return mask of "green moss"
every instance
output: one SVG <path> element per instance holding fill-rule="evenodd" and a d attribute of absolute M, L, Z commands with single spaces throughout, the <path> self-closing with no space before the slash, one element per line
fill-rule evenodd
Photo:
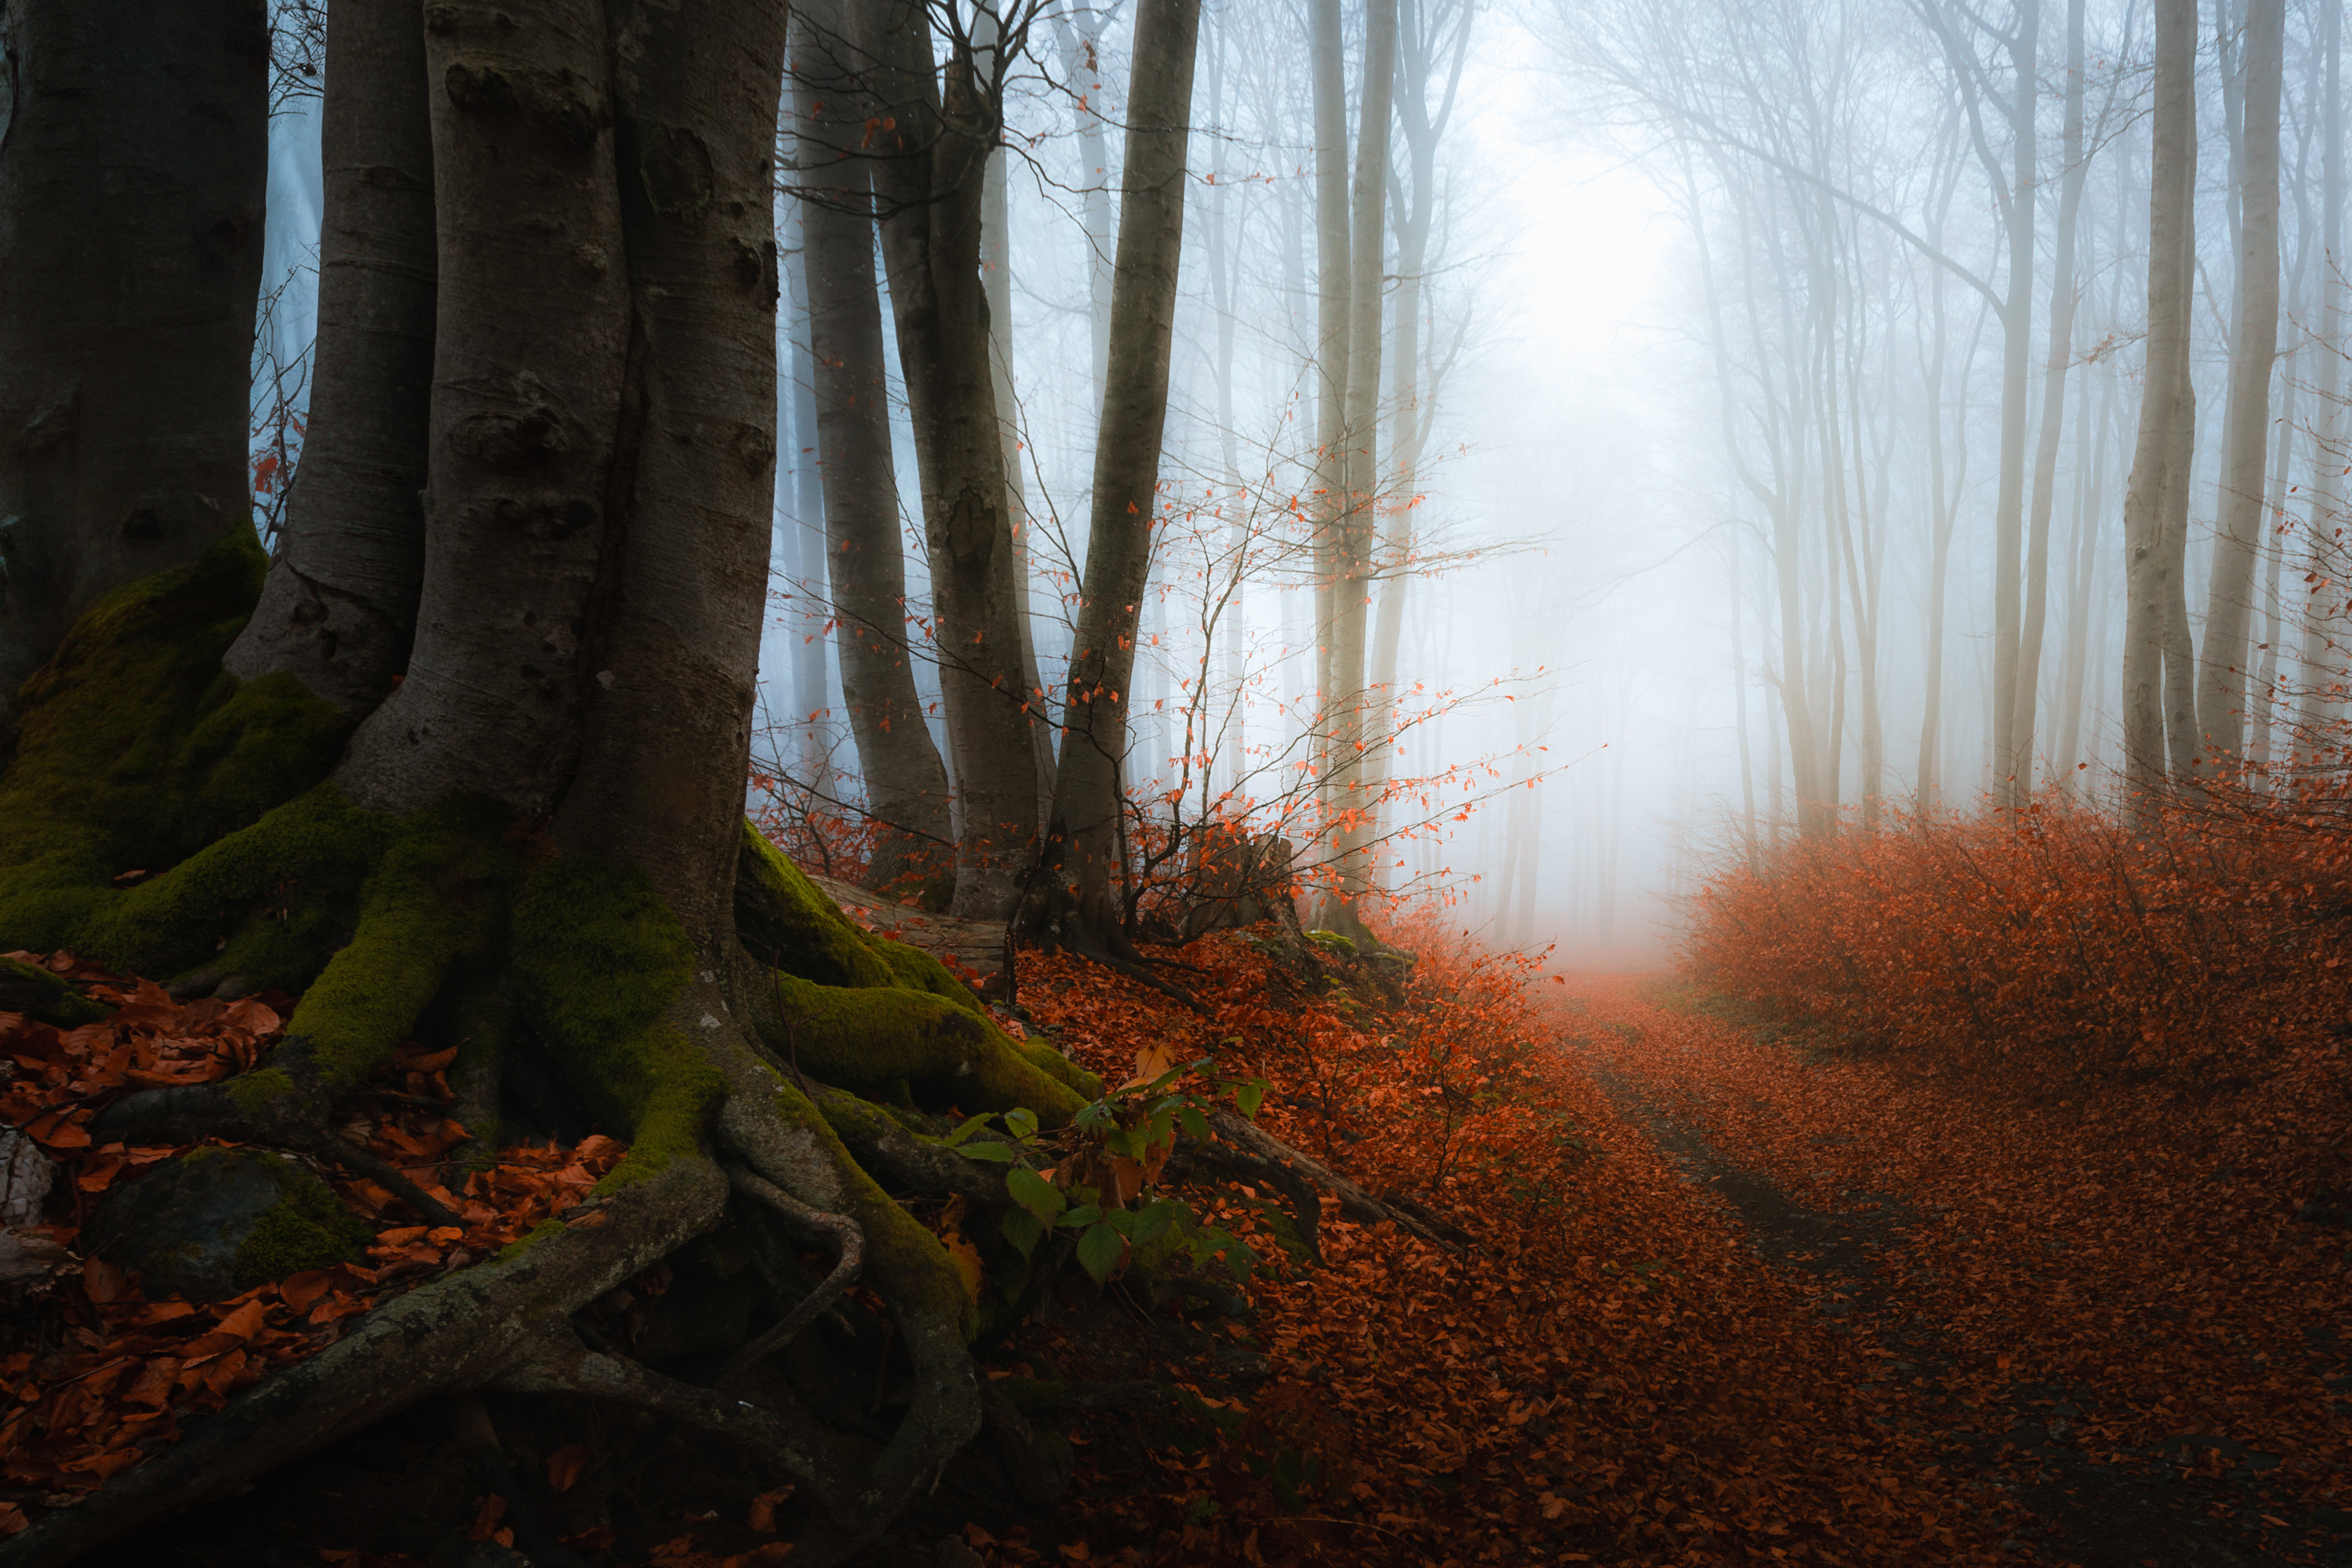
<path fill-rule="evenodd" d="M 239 1247 L 231 1268 L 232 1281 L 237 1290 L 341 1262 L 364 1263 L 373 1232 L 365 1223 L 343 1208 L 327 1184 L 312 1172 L 294 1163 L 267 1154 L 258 1157 L 278 1182 L 282 1195 Z"/>
<path fill-rule="evenodd" d="M 513 919 L 512 959 L 524 1001 L 559 1065 L 601 1118 L 632 1146 L 628 1157 L 599 1184 L 598 1192 L 614 1191 L 700 1152 L 706 1124 L 725 1087 L 720 1074 L 669 1016 L 693 978 L 696 951 L 682 925 L 659 900 L 642 871 L 572 856 L 533 872 L 517 900 Z"/>
<path fill-rule="evenodd" d="M 482 800 L 456 799 L 427 809 L 400 826 L 362 894 L 357 931 L 303 996 L 289 1026 L 289 1034 L 308 1040 L 311 1058 L 331 1097 L 355 1088 L 406 1038 L 458 959 L 482 952 L 499 936 L 509 891 L 520 874 L 519 862 L 503 839 L 511 816 L 503 806 Z"/>
<path fill-rule="evenodd" d="M 326 776 L 350 728 L 349 719 L 286 676 L 242 684 L 220 670 L 220 658 L 251 611 L 267 563 L 247 523 L 239 521 L 198 561 L 120 589 L 78 622 L 53 659 L 21 687 L 17 753 L 0 784 L 0 939 L 41 946 L 88 945 L 81 927 L 115 898 L 118 874 L 174 865 L 220 837 L 251 826 L 268 809 L 300 794 Z"/>
<path fill-rule="evenodd" d="M 780 975 L 780 999 L 792 1023 L 788 1038 L 780 1029 L 768 1039 L 772 1048 L 795 1059 L 805 1073 L 851 1087 L 886 1089 L 897 1080 L 908 1079 L 920 1099 L 958 1105 L 967 1111 L 1027 1107 L 1047 1126 L 1064 1125 L 1086 1102 L 1038 1067 L 985 1022 L 939 996 L 901 987 L 842 988 Z"/>
<path fill-rule="evenodd" d="M 29 1015 L 43 1023 L 68 1029 L 103 1019 L 110 1010 L 79 993 L 60 977 L 47 970 L 0 957 L 0 1011 Z"/>
<path fill-rule="evenodd" d="M 0 944 L 73 948 L 122 969 L 163 975 L 215 961 L 234 931 L 241 971 L 263 984 L 299 984 L 314 972 L 330 933 L 314 914 L 299 932 L 289 931 L 296 911 L 346 908 L 369 853 L 331 855 L 332 876 L 293 821 L 267 827 L 268 817 L 317 785 L 334 763 L 351 722 L 287 675 L 242 683 L 220 670 L 220 658 L 250 612 L 268 563 L 242 521 L 194 563 L 121 588 L 77 623 L 55 658 L 20 688 L 19 748 L 0 784 Z M 175 868 L 125 892 L 115 879 L 124 872 Z M 257 906 L 275 905 L 278 932 L 259 929 Z"/>
<path fill-rule="evenodd" d="M 860 1226 L 867 1243 L 864 1277 L 899 1310 L 940 1314 L 972 1326 L 962 1280 L 937 1237 L 898 1204 L 859 1166 L 824 1116 L 795 1087 L 782 1083 L 774 1097 L 774 1109 L 782 1121 L 811 1137 L 843 1179 L 842 1202 L 829 1206 L 851 1215 Z"/>
<path fill-rule="evenodd" d="M 271 1067 L 259 1068 L 230 1079 L 226 1086 L 227 1092 L 240 1112 L 250 1121 L 262 1121 L 267 1120 L 277 1104 L 296 1092 L 296 1086 L 290 1075 L 281 1068 Z"/>
<path fill-rule="evenodd" d="M 743 823 L 736 895 L 737 929 L 754 957 L 801 979 L 835 986 L 888 986 L 898 983 L 889 965 L 875 952 L 870 939 L 747 820 Z"/>

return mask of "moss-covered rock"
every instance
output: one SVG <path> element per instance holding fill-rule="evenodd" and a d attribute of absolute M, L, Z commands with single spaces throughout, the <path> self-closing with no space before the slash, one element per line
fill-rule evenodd
<path fill-rule="evenodd" d="M 106 1194 L 88 1227 L 94 1251 L 116 1266 L 138 1273 L 151 1300 L 177 1295 L 194 1300 L 218 1300 L 295 1273 L 343 1262 L 362 1262 L 373 1230 L 345 1209 L 320 1176 L 296 1161 L 259 1151 L 202 1146 L 160 1165 L 142 1178 L 119 1184 Z"/>
<path fill-rule="evenodd" d="M 109 1009 L 79 993 L 59 976 L 47 970 L 0 957 L 0 1011 L 26 1015 L 60 1028 L 72 1028 L 107 1016 Z"/>

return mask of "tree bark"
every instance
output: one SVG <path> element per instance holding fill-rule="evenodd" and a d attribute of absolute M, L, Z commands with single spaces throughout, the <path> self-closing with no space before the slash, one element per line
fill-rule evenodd
<path fill-rule="evenodd" d="M 1331 658 L 1329 802 L 1337 814 L 1335 874 L 1318 924 L 1353 936 L 1362 933 L 1357 901 L 1368 889 L 1372 803 L 1365 790 L 1364 752 L 1378 741 L 1367 727 L 1370 695 L 1366 687 L 1370 592 L 1383 476 L 1378 462 L 1386 219 L 1396 53 L 1398 0 L 1370 0 L 1352 199 L 1349 339 L 1339 515 L 1335 545 Z"/>
<path fill-rule="evenodd" d="M 1111 187 L 1108 168 L 1109 145 L 1101 108 L 1100 23 L 1092 5 L 1055 2 L 1051 10 L 1067 90 L 1072 94 L 1080 162 L 1081 219 L 1087 247 L 1088 308 L 1093 388 L 1098 398 L 1107 385 L 1114 268 Z"/>
<path fill-rule="evenodd" d="M 597 658 L 584 635 L 615 500 L 631 488 L 614 467 L 614 449 L 646 416 L 640 401 L 622 397 L 646 349 L 633 328 L 612 144 L 612 108 L 602 7 L 595 0 L 520 0 L 499 11 L 467 4 L 436 6 L 426 30 L 439 250 L 425 569 L 415 643 L 404 681 L 362 723 L 338 774 L 353 799 L 376 810 L 411 812 L 454 792 L 478 794 L 536 816 L 551 813 L 572 778 L 589 692 L 622 678 Z"/>
<path fill-rule="evenodd" d="M 1032 723 L 1044 721 L 1024 687 L 1017 600 L 1021 592 L 990 360 L 987 301 L 980 268 L 984 164 L 997 140 L 996 108 L 969 51 L 957 45 L 940 79 L 928 14 L 917 0 L 902 0 L 871 20 L 880 37 L 882 114 L 898 128 L 878 132 L 876 188 L 886 203 L 882 237 L 900 358 L 916 442 L 942 691 L 959 806 L 954 913 L 967 919 L 1007 920 L 1020 899 L 1023 877 L 1037 848 L 1038 809 Z"/>
<path fill-rule="evenodd" d="M 2314 491 L 2306 515 L 2309 574 L 2315 588 L 2301 606 L 2302 637 L 2294 750 L 2315 763 L 2329 745 L 2322 728 L 2339 696 L 2340 673 L 2327 663 L 2335 644 L 2328 632 L 2329 604 L 2323 596 L 2335 570 L 2332 534 L 2343 515 L 2343 327 L 2344 267 L 2342 211 L 2344 177 L 2340 89 L 2341 0 L 2325 0 L 2320 16 L 2325 81 L 2322 94 L 2321 310 L 2318 385 L 2319 418 L 2315 440 Z"/>
<path fill-rule="evenodd" d="M 2087 165 L 2084 143 L 2084 44 L 2083 0 L 2069 0 L 2067 17 L 2067 74 L 2062 137 L 2063 166 L 2052 277 L 2047 366 L 2034 467 L 2033 490 L 2025 562 L 2024 599 L 2007 748 L 2011 763 L 2013 800 L 2022 804 L 2032 793 L 2037 700 L 2047 614 L 2051 525 L 2068 371 L 2072 359 L 2076 296 L 2074 259 L 2079 214 Z"/>
<path fill-rule="evenodd" d="M 924 718 L 908 639 L 907 584 L 892 442 L 867 165 L 854 155 L 873 105 L 856 79 L 864 64 L 839 0 L 819 0 L 795 8 L 793 57 L 803 192 L 802 205 L 829 573 L 839 636 L 844 694 L 870 816 L 881 826 L 867 872 L 877 888 L 950 863 L 954 840 L 945 769 Z"/>
<path fill-rule="evenodd" d="M 2223 480 L 2205 631 L 2206 637 L 2197 723 L 2204 752 L 2219 769 L 2233 772 L 2242 758 L 2248 637 L 2263 514 L 2264 468 L 2270 423 L 2269 388 L 2276 360 L 2280 262 L 2278 236 L 2280 107 L 2284 63 L 2284 0 L 2248 0 L 2245 31 L 2238 316 L 2224 426 Z"/>
<path fill-rule="evenodd" d="M 1039 721 L 1029 731 L 1036 774 L 1037 812 L 1040 822 L 1050 813 L 1056 769 L 1048 698 L 1041 677 L 1030 592 L 1033 576 L 1030 545 L 1033 521 L 1026 504 L 1022 428 L 1014 379 L 1009 196 L 1005 151 L 1001 144 L 990 152 L 985 167 L 982 220 L 982 271 L 988 306 L 992 382 L 1001 429 L 1002 459 L 1006 476 L 1006 504 L 1014 549 L 1015 616 L 1020 634 L 1024 700 Z M 984 51 L 997 46 L 998 31 L 995 16 L 982 10 L 974 18 L 975 47 Z"/>
<path fill-rule="evenodd" d="M 0 760 L 8 752 L 19 684 L 48 659 L 76 619 L 118 585 L 193 560 L 249 511 L 247 447 L 250 355 L 264 236 L 269 33 L 261 0 L 7 0 L 0 7 Z"/>
<path fill-rule="evenodd" d="M 1340 520 L 1344 512 L 1351 287 L 1347 103 L 1339 0 L 1309 0 L 1314 132 L 1318 302 L 1314 376 L 1317 460 L 1311 556 L 1315 595 L 1313 699 L 1309 719 L 1317 795 L 1328 807 L 1332 763 L 1330 724 L 1336 710 L 1334 652 Z"/>
<path fill-rule="evenodd" d="M 1090 533 L 1063 710 L 1063 742 L 1041 889 L 1055 907 L 1066 888 L 1070 903 L 1057 916 L 1024 918 L 1040 935 L 1088 951 L 1122 952 L 1120 912 L 1112 900 L 1111 871 L 1119 859 L 1120 764 L 1126 753 L 1140 608 L 1147 587 L 1165 419 L 1183 226 L 1188 129 L 1200 17 L 1200 0 L 1141 0 L 1137 18 L 1113 306 L 1109 369 L 1097 447 Z"/>
<path fill-rule="evenodd" d="M 2187 483 L 2174 469 L 2183 454 L 2178 437 L 2188 367 L 2189 209 L 2193 202 L 2195 0 L 2158 0 L 2155 15 L 2155 90 L 2150 189 L 2147 347 L 2142 405 L 2125 509 L 2127 609 L 2121 698 L 2126 785 L 2135 821 L 2148 821 L 2167 775 L 2164 679 L 2168 598 L 2179 591 L 2177 578 L 2168 571 L 2164 506 L 2168 488 Z"/>
<path fill-rule="evenodd" d="M 319 253 L 318 337 L 306 442 L 263 599 L 225 665 L 244 679 L 290 671 L 312 691 L 354 715 L 373 710 L 408 665 L 425 563 L 425 521 L 419 498 L 426 484 L 434 365 L 436 265 L 432 142 L 422 0 L 338 0 L 329 9 L 321 143 L 325 198 Z"/>

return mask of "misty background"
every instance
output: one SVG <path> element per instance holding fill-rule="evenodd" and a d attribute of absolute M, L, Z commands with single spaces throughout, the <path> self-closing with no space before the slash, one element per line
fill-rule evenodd
<path fill-rule="evenodd" d="M 2020 90 L 2035 111 L 2023 485 L 2047 493 L 2048 586 L 2032 783 L 2116 773 L 2125 497 L 2147 322 L 2150 20 L 2136 5 L 2016 5 L 1980 16 L 1948 0 L 1666 0 L 1666 4 L 1413 0 L 1401 5 L 1400 100 L 1384 265 L 1393 433 L 1418 422 L 1418 460 L 1391 473 L 1381 595 L 1402 590 L 1392 777 L 1419 781 L 1377 860 L 1389 888 L 1433 899 L 1484 940 L 1601 967 L 1661 963 L 1708 867 L 1797 829 L 1800 786 L 1783 696 L 1793 646 L 1837 808 L 1974 807 L 1996 785 L 1992 699 L 2005 342 L 1995 305 L 2013 297 Z M 1210 0 L 1202 22 L 1160 533 L 1136 682 L 1129 790 L 1247 805 L 1297 787 L 1313 685 L 1314 587 L 1295 533 L 1312 503 L 1316 234 L 1308 13 L 1297 0 Z M 1004 269 L 1039 665 L 1055 692 L 1085 535 L 1131 17 L 1125 5 L 1054 5 L 1034 18 L 1006 95 Z M 2333 269 L 2326 183 L 2339 4 L 2286 7 L 2273 526 L 2264 530 L 2272 643 L 2283 641 L 2275 584 L 2301 579 L 2291 539 L 2313 469 Z M 857 793 L 823 573 L 822 464 L 785 387 L 761 748 L 778 768 Z M 299 452 L 320 206 L 318 101 L 294 84 L 274 119 L 265 314 L 257 342 L 256 451 L 265 511 Z M 2198 24 L 2197 263 L 2190 356 L 2200 427 L 2220 429 L 2235 310 L 2242 4 L 2208 0 Z M 2189 497 L 2187 602 L 2200 623 L 2221 483 L 2219 439 L 2200 439 Z M 2066 343 L 2050 351 L 2062 195 L 2077 176 Z M 2049 482 L 2031 471 L 2055 358 L 2068 366 Z M 2064 147 L 2070 24 L 2082 31 L 2081 152 Z M 1361 83 L 1362 5 L 1342 5 L 1351 126 Z M 910 616 L 920 625 L 927 575 L 917 516 L 905 518 Z M 1403 230 L 1417 212 L 1428 222 L 1420 268 L 1403 269 Z M 905 430 L 898 443 L 902 509 L 919 492 Z M 2015 42 L 2031 26 L 2040 51 L 2021 87 Z M 789 264 L 795 197 L 784 191 L 777 221 Z"/>

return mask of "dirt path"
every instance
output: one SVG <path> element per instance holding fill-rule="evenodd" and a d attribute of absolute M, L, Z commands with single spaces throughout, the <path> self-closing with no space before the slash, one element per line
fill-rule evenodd
<path fill-rule="evenodd" d="M 2242 1259 L 2215 1257 L 2210 1237 L 2156 1235 L 2181 1223 L 2182 1205 L 2142 1199 L 2109 1152 L 2093 1159 L 2043 1128 L 2020 1127 L 2020 1109 L 1863 1064 L 1805 1064 L 1789 1048 L 1697 1013 L 1657 1005 L 1658 990 L 1622 977 L 1579 977 L 1559 1004 L 1568 1064 L 1590 1077 L 1627 1124 L 1652 1138 L 1701 1211 L 1728 1218 L 1817 1318 L 1883 1367 L 1890 1421 L 1934 1439 L 1953 1473 L 1997 1487 L 2031 1514 L 2011 1539 L 2021 1555 L 2104 1568 L 2352 1563 L 2352 1521 L 2342 1510 L 2351 1384 L 2336 1339 L 2344 1302 L 2312 1301 L 2293 1323 L 2229 1296 Z M 2208 1258 L 2208 1279 L 2128 1264 L 2179 1254 L 2180 1241 Z M 2104 1194 L 2102 1202 L 2034 1208 L 2051 1192 Z"/>

